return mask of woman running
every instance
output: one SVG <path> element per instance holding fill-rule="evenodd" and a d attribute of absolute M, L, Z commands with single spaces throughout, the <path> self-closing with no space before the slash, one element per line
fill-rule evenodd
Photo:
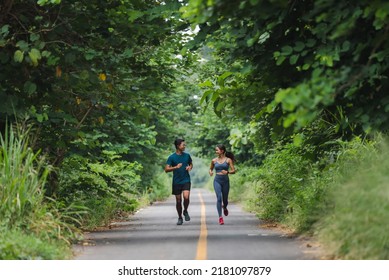
<path fill-rule="evenodd" d="M 215 169 L 216 174 L 214 180 L 214 189 L 216 194 L 217 200 L 216 204 L 219 217 L 219 224 L 222 225 L 224 224 L 224 220 L 222 214 L 222 207 L 225 216 L 228 216 L 228 208 L 227 210 L 228 202 L 228 196 L 230 187 L 229 180 L 229 174 L 235 174 L 234 159 L 234 155 L 230 152 L 226 152 L 225 146 L 221 144 L 218 144 L 215 149 L 217 156 L 216 158 L 212 159 L 209 172 L 210 176 L 213 176 L 213 169 Z"/>

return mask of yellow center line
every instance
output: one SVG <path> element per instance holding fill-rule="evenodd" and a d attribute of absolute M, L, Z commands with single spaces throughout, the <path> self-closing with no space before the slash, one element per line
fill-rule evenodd
<path fill-rule="evenodd" d="M 197 249 L 196 260 L 206 260 L 207 258 L 207 235 L 206 216 L 206 210 L 204 202 L 201 193 L 199 193 L 199 197 L 201 205 L 201 223 L 200 234 L 198 242 Z"/>

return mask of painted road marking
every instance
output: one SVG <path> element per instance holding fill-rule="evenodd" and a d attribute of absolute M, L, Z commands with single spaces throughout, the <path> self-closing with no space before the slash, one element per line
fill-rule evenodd
<path fill-rule="evenodd" d="M 200 234 L 198 243 L 197 248 L 196 260 L 206 260 L 207 258 L 207 235 L 206 216 L 206 210 L 204 202 L 201 193 L 199 193 L 199 197 L 201 205 L 201 221 Z"/>

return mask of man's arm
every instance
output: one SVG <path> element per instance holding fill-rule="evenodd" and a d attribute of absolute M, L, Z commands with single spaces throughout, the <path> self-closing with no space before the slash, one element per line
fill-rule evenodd
<path fill-rule="evenodd" d="M 165 169 L 164 169 L 166 173 L 171 172 L 175 170 L 180 168 L 182 165 L 182 163 L 181 163 L 177 164 L 177 165 L 173 167 L 167 164 L 165 167 Z"/>
<path fill-rule="evenodd" d="M 193 168 L 193 164 L 191 161 L 191 164 L 190 162 L 186 168 L 187 171 L 191 171 Z"/>

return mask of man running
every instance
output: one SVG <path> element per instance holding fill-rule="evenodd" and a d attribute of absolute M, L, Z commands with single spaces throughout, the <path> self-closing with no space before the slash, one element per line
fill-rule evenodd
<path fill-rule="evenodd" d="M 182 214 L 184 215 L 186 221 L 190 221 L 190 217 L 188 212 L 191 184 L 189 172 L 193 167 L 192 159 L 190 155 L 184 152 L 185 150 L 186 144 L 184 139 L 176 139 L 174 143 L 176 148 L 176 152 L 170 155 L 167 160 L 165 168 L 165 172 L 169 172 L 173 171 L 172 193 L 176 198 L 176 209 L 178 214 L 178 218 L 177 225 L 182 225 L 183 221 Z M 183 199 L 183 204 L 184 210 L 182 207 L 182 197 Z"/>

